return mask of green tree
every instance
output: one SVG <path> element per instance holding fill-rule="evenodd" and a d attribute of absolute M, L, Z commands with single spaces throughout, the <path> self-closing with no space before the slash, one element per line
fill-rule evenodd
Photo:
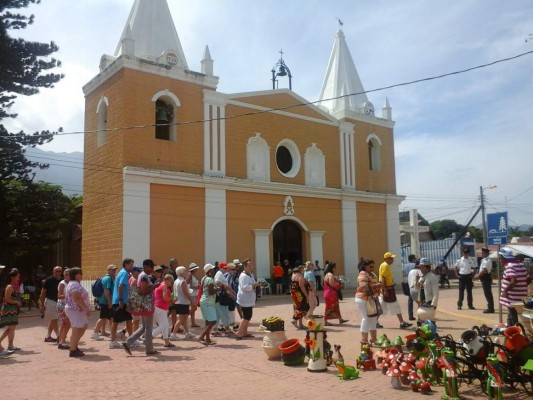
<path fill-rule="evenodd" d="M 71 221 L 75 208 L 80 203 L 78 198 L 71 199 L 63 194 L 59 186 L 41 182 L 37 183 L 13 180 L 4 182 L 5 195 L 4 200 L 9 211 L 5 217 L 3 230 L 5 234 L 0 237 L 0 256 L 12 263 L 16 263 L 17 259 L 28 253 L 47 250 L 60 239 L 59 233 L 62 227 Z"/>
<path fill-rule="evenodd" d="M 12 32 L 27 28 L 34 20 L 34 16 L 21 15 L 18 10 L 40 2 L 40 0 L 0 0 L 0 256 L 6 257 L 14 251 L 20 251 L 20 245 L 37 244 L 41 238 L 43 243 L 49 243 L 50 231 L 57 227 L 52 219 L 57 218 L 61 223 L 64 219 L 54 211 L 53 202 L 58 202 L 56 211 L 64 209 L 64 199 L 50 187 L 43 188 L 40 184 L 32 184 L 35 168 L 46 169 L 48 164 L 29 161 L 25 155 L 25 147 L 33 147 L 51 141 L 56 133 L 48 130 L 27 134 L 22 131 L 13 133 L 8 131 L 3 123 L 5 119 L 18 117 L 9 111 L 18 95 L 31 96 L 39 92 L 40 88 L 50 88 L 64 76 L 53 71 L 60 66 L 60 62 L 51 56 L 59 48 L 53 43 L 42 43 L 11 37 Z M 22 216 L 20 209 L 24 206 L 29 215 Z M 38 197 L 49 202 L 39 205 Z M 30 205 L 34 206 L 35 210 L 30 209 Z M 50 228 L 44 227 L 50 223 Z"/>
<path fill-rule="evenodd" d="M 430 224 L 430 227 L 434 235 L 437 240 L 446 238 L 450 237 L 453 233 L 458 234 L 465 228 L 454 220 L 448 219 L 444 219 L 446 220 L 441 220 L 435 221 Z"/>
<path fill-rule="evenodd" d="M 29 96 L 38 93 L 40 88 L 50 88 L 64 76 L 50 71 L 60 66 L 60 62 L 49 56 L 59 49 L 52 41 L 50 44 L 28 41 L 10 36 L 10 32 L 23 29 L 34 22 L 34 15 L 28 16 L 10 11 L 26 7 L 31 3 L 39 3 L 41 0 L 0 0 L 0 180 L 4 181 L 9 179 L 30 180 L 34 177 L 33 168 L 48 168 L 47 164 L 29 161 L 25 156 L 24 147 L 29 146 L 33 147 L 50 141 L 56 132 L 46 130 L 28 135 L 22 131 L 14 133 L 8 132 L 2 122 L 7 118 L 16 118 L 18 115 L 8 112 L 18 94 Z"/>

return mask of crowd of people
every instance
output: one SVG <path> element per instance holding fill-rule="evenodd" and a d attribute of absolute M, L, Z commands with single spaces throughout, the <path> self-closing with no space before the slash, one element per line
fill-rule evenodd
<path fill-rule="evenodd" d="M 170 259 L 169 266 L 157 265 L 149 258 L 138 267 L 131 258 L 125 258 L 120 269 L 115 265 L 107 265 L 107 272 L 100 280 L 101 291 L 96 298 L 100 314 L 90 338 L 99 341 L 110 336 L 109 349 L 122 349 L 131 356 L 131 348 L 143 346 L 147 356 L 160 353 L 153 347 L 153 338 L 160 335 L 166 348 L 176 347 L 172 342 L 181 339 L 194 340 L 205 346 L 215 345 L 213 338 L 223 336 L 240 340 L 253 336 L 248 331 L 257 297 L 262 289 L 254 274 L 252 259 L 206 264 L 203 268 L 203 277 L 196 276 L 201 267 L 191 262 L 188 267 L 178 265 L 176 259 Z M 69 357 L 81 357 L 86 354 L 79 348 L 80 339 L 85 335 L 92 304 L 91 295 L 82 284 L 83 272 L 81 268 L 63 268 L 56 266 L 47 278 L 39 267 L 38 272 L 42 278 L 37 302 L 47 329 L 44 342 L 57 344 L 59 350 L 69 350 Z M 336 274 L 336 263 L 326 261 L 323 274 L 317 262 L 306 261 L 286 270 L 279 262 L 274 268 L 275 293 L 282 294 L 285 271 L 289 274 L 289 289 L 293 305 L 292 322 L 296 329 L 305 329 L 305 318 L 313 315 L 323 299 L 325 325 L 331 325 L 336 319 L 340 325 L 348 321 L 341 316 L 340 302 L 343 298 L 341 280 Z M 380 314 L 397 315 L 401 329 L 409 329 L 413 324 L 404 320 L 395 289 L 393 266 L 396 255 L 386 252 L 377 272 L 374 260 L 361 258 L 356 284 L 355 300 L 361 319 L 360 328 L 362 344 L 376 342 Z M 410 321 L 434 318 L 438 303 L 439 291 L 448 281 L 441 276 L 442 268 L 432 269 L 433 263 L 428 259 L 410 255 L 402 271 L 404 291 L 407 297 L 408 316 Z M 4 283 L 0 289 L 0 328 L 5 328 L 0 338 L 0 357 L 8 356 L 20 349 L 13 344 L 21 305 L 21 273 L 14 267 L 7 274 L 0 265 L 0 274 Z M 487 248 L 483 248 L 479 271 L 469 254 L 469 248 L 463 248 L 463 255 L 455 264 L 454 269 L 459 280 L 458 310 L 462 309 L 465 290 L 468 308 L 474 309 L 472 291 L 473 279 L 481 282 L 488 306 L 484 313 L 494 313 L 494 301 L 491 288 L 492 276 L 492 262 Z M 515 324 L 519 321 L 513 304 L 527 296 L 527 286 L 532 280 L 525 267 L 512 253 L 501 250 L 500 254 L 504 267 L 499 303 L 508 310 L 508 324 Z M 201 326 L 197 320 L 198 308 L 204 322 Z M 192 332 L 191 328 L 200 328 L 198 336 Z M 2 344 L 7 337 L 8 343 L 5 349 Z"/>
<path fill-rule="evenodd" d="M 178 264 L 174 259 L 170 261 L 169 266 L 157 265 L 150 259 L 143 260 L 142 267 L 134 265 L 134 260 L 125 258 L 119 272 L 116 265 L 108 265 L 106 274 L 96 283 L 102 288 L 96 299 L 99 311 L 99 318 L 90 337 L 98 342 L 110 335 L 110 349 L 122 349 L 131 356 L 131 348 L 143 346 L 147 355 L 156 355 L 160 352 L 154 349 L 153 338 L 161 335 L 165 347 L 176 347 L 171 341 L 180 340 L 178 333 L 183 333 L 183 339 L 196 340 L 204 346 L 216 345 L 211 336 L 226 336 L 240 340 L 253 336 L 247 331 L 260 286 L 253 273 L 253 261 L 248 258 L 241 263 L 237 258 L 230 263 L 207 264 L 203 267 L 204 275 L 200 280 L 196 275 L 199 268 L 194 262 L 187 267 L 181 266 L 173 267 Z M 59 350 L 69 350 L 69 357 L 82 357 L 86 354 L 78 346 L 88 327 L 88 318 L 92 306 L 91 295 L 95 295 L 95 283 L 91 293 L 82 285 L 83 271 L 78 267 L 64 269 L 56 265 L 49 277 L 43 276 L 38 302 L 42 318 L 45 322 L 47 331 L 43 342 L 56 344 Z M 15 331 L 21 306 L 20 272 L 13 268 L 7 275 L 9 281 L 2 290 L 0 326 L 6 328 L 0 339 L 0 357 L 8 356 L 20 349 L 14 345 Z M 190 331 L 189 327 L 201 327 L 196 321 L 196 312 L 199 307 L 205 325 L 197 337 Z M 8 347 L 4 348 L 1 343 L 8 337 Z M 241 318 L 237 324 L 236 311 Z M 109 324 L 110 332 L 105 331 Z"/>

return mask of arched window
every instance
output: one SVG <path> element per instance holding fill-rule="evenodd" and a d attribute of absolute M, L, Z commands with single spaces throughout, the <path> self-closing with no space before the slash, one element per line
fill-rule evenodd
<path fill-rule="evenodd" d="M 270 181 L 270 168 L 269 147 L 266 141 L 262 138 L 260 133 L 256 133 L 254 137 L 249 138 L 247 145 L 247 176 L 249 180 L 260 181 L 266 182 Z"/>
<path fill-rule="evenodd" d="M 368 151 L 369 169 L 372 171 L 379 171 L 381 163 L 380 160 L 381 145 L 381 141 L 378 136 L 373 133 L 367 137 L 366 141 L 368 146 Z"/>
<path fill-rule="evenodd" d="M 174 94 L 167 90 L 164 90 L 157 93 L 151 100 L 155 103 L 154 111 L 155 127 L 155 139 L 171 141 L 176 141 L 177 137 L 177 127 L 176 110 L 180 105 L 179 99 Z"/>
<path fill-rule="evenodd" d="M 107 115 L 108 107 L 109 103 L 107 97 L 102 96 L 98 104 L 96 112 L 97 116 L 97 146 L 101 146 L 107 142 Z"/>

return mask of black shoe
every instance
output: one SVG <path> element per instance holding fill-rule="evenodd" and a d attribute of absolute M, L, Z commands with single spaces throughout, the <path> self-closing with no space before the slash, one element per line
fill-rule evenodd
<path fill-rule="evenodd" d="M 400 325 L 400 329 L 405 329 L 410 327 L 414 324 L 410 323 L 408 323 L 404 321 L 404 323 L 403 321 Z"/>
<path fill-rule="evenodd" d="M 457 306 L 457 310 L 462 310 L 462 306 Z"/>
<path fill-rule="evenodd" d="M 473 306 L 468 306 L 468 309 L 473 310 L 477 309 Z"/>
<path fill-rule="evenodd" d="M 416 321 L 416 318 L 412 317 L 409 317 L 409 320 L 412 321 Z"/>
<path fill-rule="evenodd" d="M 495 310 L 487 309 L 482 312 L 485 314 L 490 314 L 495 313 Z"/>
<path fill-rule="evenodd" d="M 376 323 L 376 328 L 383 328 L 383 325 L 382 325 L 378 323 Z"/>
<path fill-rule="evenodd" d="M 123 349 L 125 350 L 127 354 L 131 356 L 132 354 L 132 353 L 129 346 L 126 342 L 123 342 L 122 345 Z"/>
<path fill-rule="evenodd" d="M 78 349 L 77 349 L 73 351 L 70 351 L 69 357 L 81 357 L 85 355 L 85 353 L 84 353 Z"/>

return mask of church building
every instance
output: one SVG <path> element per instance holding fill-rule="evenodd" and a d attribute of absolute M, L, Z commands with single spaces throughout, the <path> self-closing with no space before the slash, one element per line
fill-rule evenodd
<path fill-rule="evenodd" d="M 325 75 L 318 103 L 314 105 L 288 88 L 234 93 L 217 92 L 218 79 L 209 47 L 205 47 L 200 71 L 190 70 L 166 0 L 135 0 L 114 55 L 102 55 L 99 74 L 84 86 L 85 104 L 84 183 L 82 265 L 89 274 L 101 273 L 106 265 L 131 257 L 139 265 L 145 257 L 164 264 L 175 257 L 182 266 L 252 257 L 258 278 L 270 277 L 275 260 L 318 260 L 323 267 L 325 260 L 337 262 L 337 275 L 344 275 L 352 287 L 356 280 L 359 257 L 373 258 L 379 264 L 385 251 L 400 252 L 399 205 L 403 197 L 396 194 L 394 146 L 392 112 L 387 100 L 379 116 L 365 94 L 342 30 L 337 30 L 330 59 L 324 61 Z"/>

